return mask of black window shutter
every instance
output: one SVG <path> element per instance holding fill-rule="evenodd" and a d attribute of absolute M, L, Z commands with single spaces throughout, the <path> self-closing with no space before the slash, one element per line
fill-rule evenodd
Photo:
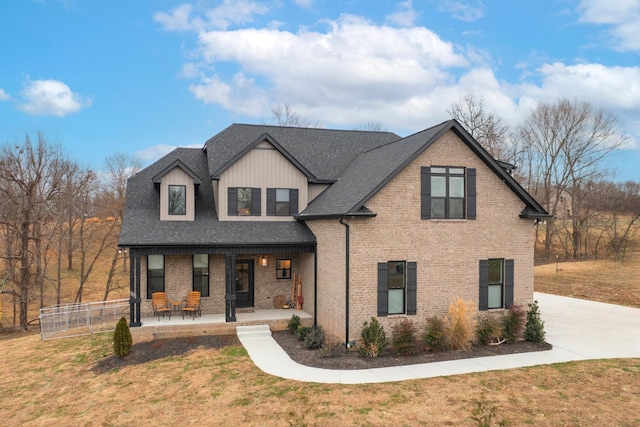
<path fill-rule="evenodd" d="M 489 271 L 489 260 L 480 260 L 479 265 L 479 310 L 488 310 L 488 293 Z"/>
<path fill-rule="evenodd" d="M 407 265 L 407 315 L 417 315 L 417 262 L 408 262 Z"/>
<path fill-rule="evenodd" d="M 377 316 L 382 317 L 387 316 L 388 312 L 388 265 L 385 261 L 384 263 L 378 263 L 378 299 Z"/>
<path fill-rule="evenodd" d="M 266 191 L 267 199 L 267 206 L 266 213 L 267 211 L 267 216 L 274 216 L 276 213 L 276 189 L 274 188 L 267 188 L 267 193 Z"/>
<path fill-rule="evenodd" d="M 259 188 L 252 188 L 252 205 L 251 216 L 261 216 L 261 189 Z"/>
<path fill-rule="evenodd" d="M 430 171 L 430 167 L 421 167 L 421 219 L 431 219 L 431 181 L 430 179 L 431 175 Z"/>
<path fill-rule="evenodd" d="M 289 214 L 293 216 L 298 214 L 298 189 L 290 189 L 289 196 L 290 203 L 289 208 Z"/>
<path fill-rule="evenodd" d="M 237 216 L 238 203 L 237 188 L 228 188 L 228 215 L 231 216 Z"/>
<path fill-rule="evenodd" d="M 476 168 L 468 168 L 467 171 L 467 220 L 476 220 Z"/>
<path fill-rule="evenodd" d="M 506 259 L 505 262 L 505 308 L 510 308 L 513 306 L 514 298 L 514 259 Z"/>

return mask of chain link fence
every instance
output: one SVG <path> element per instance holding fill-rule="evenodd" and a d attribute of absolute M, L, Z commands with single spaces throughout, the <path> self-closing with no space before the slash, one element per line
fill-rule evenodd
<path fill-rule="evenodd" d="M 42 340 L 65 338 L 102 332 L 107 332 L 115 330 L 116 324 L 123 315 L 129 322 L 129 314 L 130 310 L 129 299 L 121 299 L 100 302 L 82 303 L 72 303 L 41 308 L 39 316 Z"/>

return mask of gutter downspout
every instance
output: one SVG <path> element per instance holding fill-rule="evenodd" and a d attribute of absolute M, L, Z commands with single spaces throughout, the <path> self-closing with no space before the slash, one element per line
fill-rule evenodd
<path fill-rule="evenodd" d="M 315 243 L 314 246 L 314 301 L 313 306 L 314 304 L 313 327 L 317 329 L 317 312 L 318 314 L 317 305 L 317 287 L 318 283 L 317 276 L 317 243 Z"/>
<path fill-rule="evenodd" d="M 349 252 L 350 235 L 349 224 L 344 222 L 342 217 L 340 217 L 339 221 L 345 228 L 345 295 L 345 346 L 349 348 L 349 294 L 350 287 Z"/>

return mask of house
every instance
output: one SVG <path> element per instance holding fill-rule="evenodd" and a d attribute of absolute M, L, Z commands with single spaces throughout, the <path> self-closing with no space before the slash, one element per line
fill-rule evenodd
<path fill-rule="evenodd" d="M 162 290 L 177 298 L 194 289 L 202 292 L 202 313 L 224 313 L 228 322 L 236 321 L 236 310 L 247 306 L 256 309 L 272 308 L 276 296 L 291 295 L 292 277 L 301 277 L 303 309 L 328 333 L 345 342 L 358 337 L 363 323 L 375 315 L 387 329 L 404 317 L 420 322 L 433 315 L 443 315 L 457 297 L 477 303 L 478 311 L 499 311 L 531 302 L 533 294 L 534 223 L 549 215 L 510 175 L 511 166 L 493 159 L 456 120 L 451 120 L 404 138 L 388 132 L 353 131 L 233 124 L 207 141 L 202 149 L 178 148 L 129 179 L 120 246 L 128 249 L 131 262 L 131 326 L 140 326 L 140 318 L 151 313 L 151 293 Z"/>

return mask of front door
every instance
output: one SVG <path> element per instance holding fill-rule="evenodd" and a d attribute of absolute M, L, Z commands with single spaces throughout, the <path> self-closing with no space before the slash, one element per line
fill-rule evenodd
<path fill-rule="evenodd" d="M 235 265 L 236 300 L 236 308 L 253 307 L 254 305 L 254 277 L 253 260 L 236 260 Z"/>

